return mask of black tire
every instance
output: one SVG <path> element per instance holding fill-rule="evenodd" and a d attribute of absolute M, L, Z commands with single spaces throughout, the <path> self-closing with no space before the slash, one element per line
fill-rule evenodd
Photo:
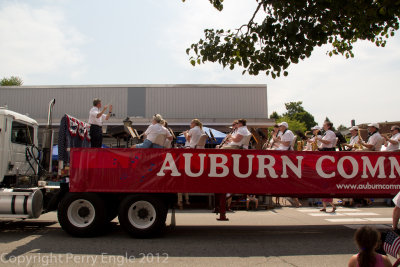
<path fill-rule="evenodd" d="M 92 193 L 67 193 L 60 202 L 58 209 L 58 220 L 63 230 L 72 236 L 83 237 L 90 237 L 102 234 L 106 223 L 106 210 L 104 201 L 96 194 Z"/>
<path fill-rule="evenodd" d="M 139 238 L 147 238 L 159 236 L 164 231 L 166 218 L 168 211 L 168 207 L 165 203 L 164 198 L 146 195 L 129 195 L 124 198 L 120 205 L 118 215 L 119 221 L 124 230 L 134 237 Z"/>

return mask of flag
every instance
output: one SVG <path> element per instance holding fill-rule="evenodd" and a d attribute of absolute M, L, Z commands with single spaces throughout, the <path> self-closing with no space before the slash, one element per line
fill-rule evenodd
<path fill-rule="evenodd" d="M 383 246 L 385 252 L 394 257 L 397 258 L 397 255 L 400 249 L 400 238 L 397 234 L 392 231 L 389 231 L 386 236 Z"/>

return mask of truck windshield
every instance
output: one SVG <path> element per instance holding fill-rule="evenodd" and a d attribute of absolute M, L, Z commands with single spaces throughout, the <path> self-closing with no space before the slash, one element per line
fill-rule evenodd
<path fill-rule="evenodd" d="M 11 142 L 20 144 L 29 145 L 33 144 L 34 140 L 33 141 L 34 135 L 34 131 L 33 127 L 16 121 L 12 121 L 12 127 Z"/>

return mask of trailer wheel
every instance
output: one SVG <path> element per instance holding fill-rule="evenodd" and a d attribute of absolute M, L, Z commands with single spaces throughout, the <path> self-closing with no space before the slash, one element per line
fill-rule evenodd
<path fill-rule="evenodd" d="M 84 237 L 93 236 L 101 234 L 104 228 L 106 221 L 105 203 L 98 195 L 91 193 L 67 193 L 60 203 L 58 210 L 58 220 L 63 230 L 73 236 Z"/>
<path fill-rule="evenodd" d="M 168 212 L 168 208 L 165 204 L 162 198 L 158 198 L 144 195 L 133 195 L 131 196 L 127 196 L 121 203 L 118 216 L 120 224 L 124 229 L 126 231 L 134 237 L 143 238 L 153 237 L 161 234 L 165 227 L 166 216 Z"/>

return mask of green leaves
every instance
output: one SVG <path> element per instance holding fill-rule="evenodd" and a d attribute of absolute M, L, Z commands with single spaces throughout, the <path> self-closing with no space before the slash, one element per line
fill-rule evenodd
<path fill-rule="evenodd" d="M 16 76 L 12 76 L 8 78 L 4 77 L 4 78 L 0 80 L 0 86 L 21 86 L 23 84 L 23 80 L 20 77 Z"/>
<path fill-rule="evenodd" d="M 387 38 L 394 36 L 394 32 L 399 29 L 400 1 L 376 0 L 353 0 L 317 1 L 313 0 L 291 1 L 256 0 L 262 7 L 258 6 L 249 22 L 235 30 L 213 29 L 204 29 L 204 37 L 187 49 L 186 53 L 190 56 L 190 61 L 192 65 L 208 62 L 217 62 L 224 67 L 228 66 L 231 70 L 238 66 L 243 68 L 242 74 L 247 72 L 251 75 L 258 75 L 261 71 L 273 78 L 289 75 L 287 69 L 291 63 L 297 64 L 301 60 L 310 57 L 315 47 L 329 43 L 333 47 L 327 54 L 331 56 L 340 54 L 348 58 L 354 57 L 353 50 L 353 44 L 359 40 L 368 40 L 380 47 L 385 47 Z M 223 0 L 209 0 L 214 7 L 221 11 L 223 7 Z M 265 18 L 261 23 L 257 23 L 252 20 L 258 12 L 263 12 Z"/>

